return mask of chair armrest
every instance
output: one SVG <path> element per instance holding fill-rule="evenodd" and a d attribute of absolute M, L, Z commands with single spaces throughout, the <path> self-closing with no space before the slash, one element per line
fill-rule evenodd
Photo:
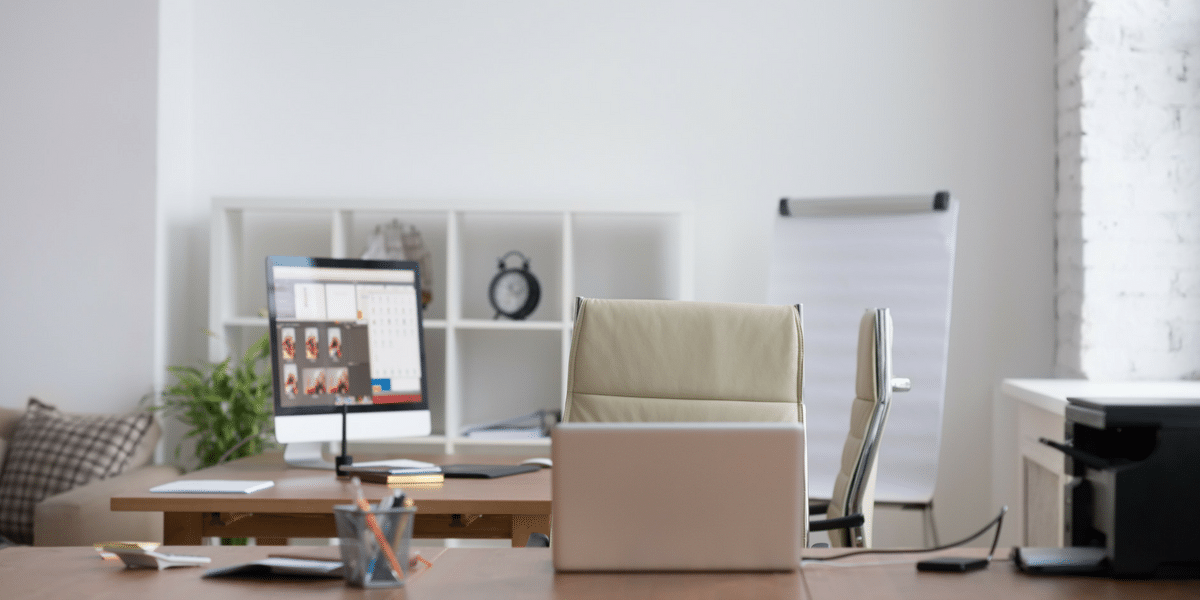
<path fill-rule="evenodd" d="M 150 487 L 179 478 L 180 470 L 172 466 L 144 466 L 114 477 L 89 483 L 47 498 L 35 506 L 33 536 L 35 546 L 77 546 L 106 541 L 162 541 L 163 516 L 161 512 L 115 512 L 110 509 L 111 497 L 134 491 L 144 491 Z"/>
<path fill-rule="evenodd" d="M 862 526 L 865 522 L 865 518 L 863 514 L 859 513 L 855 513 L 850 515 L 828 519 L 814 520 L 809 520 L 809 531 L 824 531 L 836 529 L 844 529 Z"/>

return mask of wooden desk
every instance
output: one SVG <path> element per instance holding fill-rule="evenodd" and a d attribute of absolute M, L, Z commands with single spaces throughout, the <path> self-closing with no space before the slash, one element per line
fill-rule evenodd
<path fill-rule="evenodd" d="M 183 600 L 219 597 L 223 600 L 257 600 L 310 598 L 387 599 L 569 599 L 690 600 L 694 598 L 751 599 L 825 599 L 868 598 L 884 600 L 1018 599 L 1022 600 L 1150 598 L 1169 600 L 1197 597 L 1200 581 L 1120 581 L 1102 578 L 1033 576 L 1018 573 L 1008 561 L 998 559 L 985 570 L 964 574 L 918 573 L 910 556 L 864 556 L 833 564 L 808 563 L 797 573 L 650 573 L 555 574 L 549 549 L 422 549 L 422 554 L 432 561 L 432 568 L 418 568 L 403 588 L 366 590 L 346 586 L 341 580 L 285 581 L 256 581 L 200 578 L 202 571 L 262 558 L 280 548 L 198 546 L 163 550 L 213 556 L 210 567 L 155 570 L 126 570 L 120 562 L 100 560 L 90 547 L 17 547 L 0 550 L 0 579 L 3 583 L 3 597 L 9 600 L 55 600 L 66 598 L 113 600 L 178 598 Z M 305 548 L 306 553 L 337 557 L 337 548 Z M 953 553 L 983 555 L 983 549 L 964 549 Z M 811 555 L 829 554 L 837 550 L 812 550 Z M 879 564 L 906 559 L 902 564 Z"/>
<path fill-rule="evenodd" d="M 286 468 L 279 453 L 268 453 L 187 474 L 184 479 L 258 479 L 275 481 L 274 487 L 251 494 L 161 494 L 144 491 L 111 498 L 111 510 L 164 512 L 164 543 L 171 545 L 198 545 L 206 536 L 258 538 L 260 544 L 277 544 L 290 537 L 312 538 L 337 537 L 332 506 L 352 503 L 354 493 L 349 480 L 336 478 L 332 471 Z M 511 539 L 514 546 L 523 546 L 531 532 L 550 533 L 550 471 L 544 470 L 495 479 L 448 479 L 437 489 L 404 488 L 415 501 L 418 511 L 414 526 L 414 538 L 470 538 Z M 416 456 L 412 458 L 443 464 L 516 464 L 522 457 L 453 455 L 449 456 Z M 388 492 L 385 485 L 362 484 L 369 499 L 376 500 Z"/>
<path fill-rule="evenodd" d="M 1124 581 L 1107 578 L 1026 575 L 1019 571 L 1007 558 L 1008 548 L 997 548 L 997 559 L 984 570 L 967 573 L 926 573 L 915 570 L 915 561 L 928 555 L 865 555 L 827 563 L 806 563 L 802 570 L 806 590 L 811 598 L 823 599 L 869 598 L 876 600 L 1007 600 L 1078 599 L 1099 600 L 1139 598 L 1154 598 L 1158 600 L 1196 598 L 1200 593 L 1200 581 Z M 953 556 L 986 556 L 986 550 L 979 548 L 961 548 L 938 553 Z M 839 553 L 839 549 L 810 549 L 805 555 L 819 556 Z M 843 564 L 860 564 L 856 566 L 840 566 Z"/>

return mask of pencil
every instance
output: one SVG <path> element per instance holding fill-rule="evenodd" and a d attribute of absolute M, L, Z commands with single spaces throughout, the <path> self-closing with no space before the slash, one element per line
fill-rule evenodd
<path fill-rule="evenodd" d="M 362 493 L 361 485 L 358 477 L 353 477 L 351 481 L 355 488 L 356 496 L 355 503 L 358 508 L 364 512 L 367 525 L 374 535 L 397 577 L 404 578 L 404 572 L 399 562 L 371 510 L 370 504 Z"/>

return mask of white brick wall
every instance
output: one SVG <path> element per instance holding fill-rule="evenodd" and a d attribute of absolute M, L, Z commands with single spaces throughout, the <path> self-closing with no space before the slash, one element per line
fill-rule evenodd
<path fill-rule="evenodd" d="M 1057 369 L 1060 375 L 1102 379 L 1155 379 L 1200 378 L 1200 3 L 1193 0 L 1057 0 L 1058 88 L 1058 336 Z"/>
<path fill-rule="evenodd" d="M 1082 91 L 1080 83 L 1081 64 L 1086 41 L 1084 30 L 1088 3 L 1083 0 L 1058 0 L 1056 19 L 1057 50 L 1056 63 L 1058 171 L 1057 194 L 1057 287 L 1056 291 L 1058 336 L 1056 357 L 1057 371 L 1064 376 L 1080 376 L 1082 372 L 1080 351 L 1083 302 L 1083 271 L 1081 211 L 1082 191 L 1080 180 L 1082 131 L 1081 126 Z"/>

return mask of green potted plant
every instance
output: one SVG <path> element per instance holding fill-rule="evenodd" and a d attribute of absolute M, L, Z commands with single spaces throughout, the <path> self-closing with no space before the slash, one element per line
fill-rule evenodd
<path fill-rule="evenodd" d="M 240 360 L 235 363 L 232 356 L 221 362 L 207 365 L 204 369 L 184 366 L 172 366 L 167 369 L 177 380 L 163 390 L 161 404 L 155 408 L 175 417 L 189 429 L 183 439 L 196 439 L 195 455 L 200 469 L 234 459 L 260 454 L 271 437 L 272 411 L 270 404 L 272 396 L 272 380 L 270 367 L 261 370 L 260 365 L 269 355 L 269 337 L 265 334 L 248 348 Z M 182 440 L 174 452 L 178 460 L 183 444 Z"/>

